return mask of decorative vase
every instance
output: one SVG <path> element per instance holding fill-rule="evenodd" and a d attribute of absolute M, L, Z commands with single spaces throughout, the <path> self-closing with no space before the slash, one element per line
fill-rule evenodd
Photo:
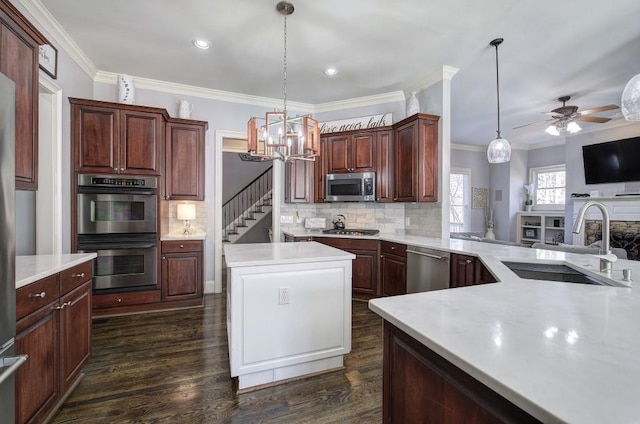
<path fill-rule="evenodd" d="M 495 235 L 492 227 L 488 228 L 487 227 L 487 231 L 484 237 L 487 239 L 495 239 Z"/>
<path fill-rule="evenodd" d="M 532 205 L 525 205 L 525 209 L 527 212 L 531 212 L 532 210 Z"/>
<path fill-rule="evenodd" d="M 193 108 L 193 104 L 192 104 L 185 100 L 180 100 L 179 102 L 178 117 L 184 119 L 189 119 L 191 115 Z"/>
<path fill-rule="evenodd" d="M 410 116 L 414 115 L 420 112 L 420 105 L 418 100 L 415 95 L 417 93 L 414 91 L 412 91 L 407 103 L 407 108 L 406 113 L 407 117 Z"/>
<path fill-rule="evenodd" d="M 135 100 L 135 85 L 132 77 L 128 75 L 124 74 L 120 74 L 117 79 L 118 95 L 118 102 L 128 104 L 133 104 Z"/>

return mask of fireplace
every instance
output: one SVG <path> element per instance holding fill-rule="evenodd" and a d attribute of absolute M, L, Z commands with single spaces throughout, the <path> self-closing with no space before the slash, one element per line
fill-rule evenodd
<path fill-rule="evenodd" d="M 628 259 L 633 260 L 640 260 L 640 221 L 611 221 L 610 226 L 610 247 L 621 248 L 627 250 Z M 585 220 L 585 230 L 586 246 L 602 239 L 602 220 Z"/>
<path fill-rule="evenodd" d="M 573 219 L 574 223 L 579 209 L 587 200 L 594 200 L 603 203 L 606 207 L 611 219 L 610 226 L 610 246 L 625 249 L 630 260 L 640 260 L 640 196 L 619 196 L 615 197 L 584 199 L 573 199 Z M 583 231 L 577 235 L 573 234 L 573 245 L 587 245 L 602 239 L 602 217 L 600 211 L 592 206 L 587 212 Z"/>

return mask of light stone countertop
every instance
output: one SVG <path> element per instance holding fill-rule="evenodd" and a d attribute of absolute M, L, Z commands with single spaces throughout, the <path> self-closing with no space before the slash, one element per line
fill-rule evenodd
<path fill-rule="evenodd" d="M 160 241 L 173 241 L 196 240 L 206 240 L 206 232 L 198 230 L 194 231 L 190 234 L 185 235 L 182 229 L 181 231 L 175 231 L 161 236 Z"/>
<path fill-rule="evenodd" d="M 243 244 L 229 244 L 224 246 L 225 261 L 228 267 L 242 267 L 266 265 L 273 265 L 303 263 L 348 260 L 355 259 L 355 255 L 350 253 L 315 242 L 309 242 L 305 243 L 265 243 Z"/>
<path fill-rule="evenodd" d="M 372 238 L 476 256 L 486 265 L 500 282 L 489 284 L 374 299 L 369 302 L 370 309 L 455 365 L 543 422 L 598 423 L 640 423 L 640 289 L 622 281 L 622 268 L 632 269 L 633 278 L 640 279 L 640 261 L 616 260 L 611 277 L 599 272 L 599 259 L 594 256 L 454 239 L 442 239 L 396 234 L 381 234 Z M 621 287 L 612 287 L 522 279 L 501 263 L 500 259 L 540 263 L 562 263 Z M 311 235 L 307 231 L 286 232 L 292 235 L 300 236 Z"/>
<path fill-rule="evenodd" d="M 78 253 L 74 254 L 44 255 L 16 256 L 16 289 L 65 270 L 97 257 L 97 253 Z"/>

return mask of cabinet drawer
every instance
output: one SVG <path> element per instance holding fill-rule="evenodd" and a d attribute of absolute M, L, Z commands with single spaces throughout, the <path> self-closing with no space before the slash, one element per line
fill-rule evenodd
<path fill-rule="evenodd" d="M 160 290 L 152 290 L 148 291 L 106 294 L 96 295 L 92 298 L 93 309 L 100 309 L 126 306 L 160 302 L 161 297 Z"/>
<path fill-rule="evenodd" d="M 297 236 L 299 237 L 295 237 L 294 240 L 296 242 L 307 242 L 314 241 L 314 237 L 312 236 Z"/>
<path fill-rule="evenodd" d="M 161 243 L 161 249 L 162 253 L 170 253 L 193 252 L 198 252 L 202 251 L 202 241 L 196 240 L 190 240 L 188 241 L 165 241 Z"/>
<path fill-rule="evenodd" d="M 319 237 L 314 240 L 329 246 L 334 247 L 341 249 L 355 249 L 364 250 L 377 251 L 378 240 L 358 239 L 336 238 L 323 237 Z"/>
<path fill-rule="evenodd" d="M 92 262 L 91 260 L 84 263 L 80 264 L 61 272 L 61 281 L 62 295 L 64 295 L 92 278 Z"/>
<path fill-rule="evenodd" d="M 390 254 L 395 255 L 406 258 L 406 245 L 392 242 L 385 241 L 381 241 L 380 244 L 382 254 Z"/>
<path fill-rule="evenodd" d="M 20 319 L 34 311 L 52 302 L 57 301 L 60 295 L 59 273 L 35 282 L 26 286 L 20 288 L 16 290 L 16 320 Z"/>

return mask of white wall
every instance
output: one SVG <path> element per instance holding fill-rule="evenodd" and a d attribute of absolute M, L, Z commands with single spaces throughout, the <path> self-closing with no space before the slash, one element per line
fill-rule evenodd
<path fill-rule="evenodd" d="M 470 180 L 469 184 L 471 188 L 490 188 L 490 169 L 485 150 L 480 150 L 476 149 L 472 150 L 453 148 L 451 150 L 451 168 L 466 168 L 471 170 Z M 486 233 L 486 228 L 485 209 L 472 209 L 470 204 L 470 223 L 468 231 Z"/>

